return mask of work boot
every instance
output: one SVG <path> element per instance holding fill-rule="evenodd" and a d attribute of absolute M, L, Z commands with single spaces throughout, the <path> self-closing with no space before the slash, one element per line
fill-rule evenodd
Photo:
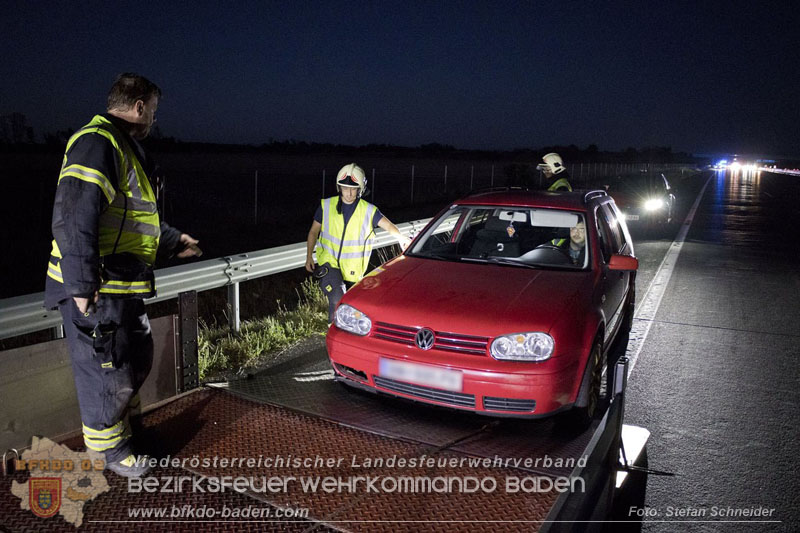
<path fill-rule="evenodd" d="M 124 459 L 106 464 L 106 469 L 110 470 L 123 477 L 136 478 L 141 477 L 148 473 L 151 469 L 149 465 L 149 457 L 145 455 L 141 456 L 138 462 L 135 455 L 131 454 Z"/>

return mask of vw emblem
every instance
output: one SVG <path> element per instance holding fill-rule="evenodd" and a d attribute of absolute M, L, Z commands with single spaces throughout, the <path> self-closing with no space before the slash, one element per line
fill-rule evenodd
<path fill-rule="evenodd" d="M 435 336 L 433 331 L 427 328 L 422 328 L 416 333 L 415 338 L 415 342 L 418 347 L 423 350 L 428 350 L 432 348 L 434 344 Z"/>

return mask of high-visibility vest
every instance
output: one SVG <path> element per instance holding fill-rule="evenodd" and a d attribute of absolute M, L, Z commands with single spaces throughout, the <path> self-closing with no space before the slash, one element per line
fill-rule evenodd
<path fill-rule="evenodd" d="M 367 269 L 375 236 L 373 226 L 373 218 L 378 208 L 363 199 L 359 199 L 354 211 L 347 224 L 346 229 L 343 215 L 336 210 L 340 198 L 337 196 L 321 200 L 322 212 L 322 225 L 316 248 L 317 262 L 339 269 L 344 280 L 350 282 L 357 282 L 362 278 Z"/>
<path fill-rule="evenodd" d="M 104 257 L 114 254 L 128 253 L 133 255 L 148 267 L 154 265 L 160 237 L 160 223 L 154 191 L 136 154 L 120 131 L 105 117 L 96 115 L 88 124 L 76 132 L 69 140 L 66 148 L 59 179 L 73 178 L 97 185 L 102 191 L 109 203 L 99 218 L 99 253 L 102 263 Z M 106 177 L 101 171 L 76 163 L 68 164 L 67 154 L 76 140 L 85 134 L 97 134 L 107 138 L 117 152 L 119 164 L 116 176 Z M 121 295 L 152 295 L 155 290 L 151 276 L 136 276 L 131 280 L 113 273 L 101 280 L 100 293 Z M 63 283 L 60 266 L 61 253 L 55 240 L 53 240 L 48 275 L 57 281 Z M 117 179 L 118 183 L 112 183 L 111 179 Z"/>
<path fill-rule="evenodd" d="M 550 191 L 566 190 L 571 192 L 572 190 L 571 186 L 568 180 L 562 177 L 557 180 L 552 184 L 550 186 L 547 190 Z"/>

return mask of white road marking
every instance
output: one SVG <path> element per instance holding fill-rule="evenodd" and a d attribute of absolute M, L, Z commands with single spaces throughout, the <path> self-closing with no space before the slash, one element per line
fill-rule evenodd
<path fill-rule="evenodd" d="M 711 175 L 708 179 L 701 190 L 683 223 L 681 228 L 668 250 L 642 299 L 636 309 L 625 356 L 629 358 L 628 377 L 630 378 L 642 348 L 651 328 L 670 279 L 687 234 L 697 209 L 707 187 L 714 175 Z"/>

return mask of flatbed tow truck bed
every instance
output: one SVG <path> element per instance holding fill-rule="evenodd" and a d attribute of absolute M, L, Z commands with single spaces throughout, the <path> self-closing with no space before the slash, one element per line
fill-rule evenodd
<path fill-rule="evenodd" d="M 106 472 L 111 489 L 85 505 L 82 531 L 126 530 L 173 531 L 315 531 L 559 531 L 600 529 L 611 508 L 622 429 L 623 393 L 616 394 L 602 417 L 580 434 L 564 432 L 550 419 L 536 421 L 488 418 L 355 391 L 335 383 L 322 348 L 249 378 L 208 386 L 180 396 L 144 415 L 145 429 L 139 436 L 156 458 L 169 458 L 148 474 L 151 491 L 143 485 Z M 0 528 L 11 531 L 76 530 L 59 515 L 44 521 L 20 507 L 20 500 L 11 495 L 10 483 L 27 481 L 28 473 L 16 472 L 0 479 Z M 250 484 L 244 493 L 231 487 L 214 491 L 209 483 L 192 484 L 201 477 L 225 479 L 246 478 Z M 131 509 L 165 509 L 163 517 L 131 517 Z M 247 517 L 224 517 L 224 509 L 251 509 Z M 625 432 L 646 441 L 646 430 L 626 427 Z M 643 445 L 625 448 L 631 464 Z M 80 437 L 64 442 L 74 449 L 81 449 Z M 214 517 L 199 516 L 201 509 L 215 511 Z M 622 363 L 615 370 L 623 375 L 626 368 Z M 175 480 L 185 478 L 179 489 Z"/>

